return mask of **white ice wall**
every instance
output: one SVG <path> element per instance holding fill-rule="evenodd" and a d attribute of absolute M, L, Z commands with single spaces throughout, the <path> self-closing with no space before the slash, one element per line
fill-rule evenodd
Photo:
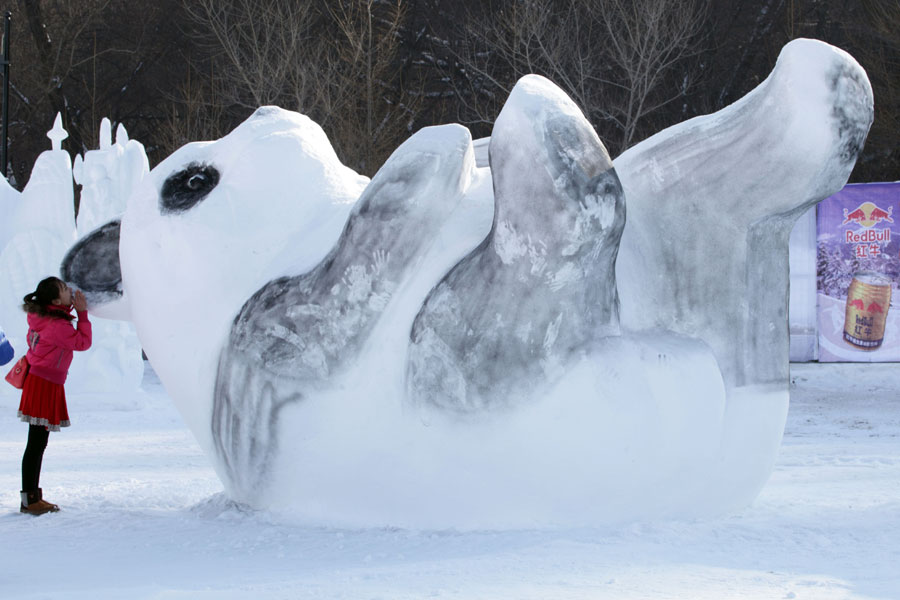
<path fill-rule="evenodd" d="M 816 269 L 816 206 L 807 211 L 796 223 L 791 233 L 789 249 L 790 283 L 789 310 L 790 345 L 790 361 L 795 362 L 805 362 L 817 360 L 818 356 L 817 338 Z"/>

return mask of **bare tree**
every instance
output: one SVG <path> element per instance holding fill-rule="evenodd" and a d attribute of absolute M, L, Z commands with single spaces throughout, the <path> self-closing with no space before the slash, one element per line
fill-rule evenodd
<path fill-rule="evenodd" d="M 302 106 L 315 92 L 315 80 L 311 75 L 308 63 L 321 49 L 322 39 L 312 32 L 320 15 L 310 2 L 300 2 L 261 0 L 194 0 L 183 3 L 188 16 L 204 28 L 206 48 L 222 67 L 218 73 L 219 100 L 252 109 L 262 105 L 284 102 L 287 97 L 292 97 Z"/>
<path fill-rule="evenodd" d="M 546 4 L 527 0 L 520 2 L 507 2 L 498 9 L 492 7 L 470 10 L 462 32 L 463 42 L 456 51 L 455 73 L 449 78 L 454 82 L 461 110 L 460 119 L 468 123 L 492 123 L 516 79 L 527 73 L 542 74 L 566 88 L 583 107 L 596 81 L 576 75 L 595 70 L 589 64 L 599 62 L 601 52 L 598 45 L 577 42 L 589 39 L 590 26 L 597 24 L 581 19 L 578 2 Z"/>
<path fill-rule="evenodd" d="M 863 0 L 859 3 L 861 18 L 858 25 L 850 29 L 850 38 L 854 47 L 852 52 L 868 72 L 875 94 L 875 119 L 866 142 L 866 149 L 854 172 L 854 181 L 894 180 L 898 172 L 897 165 L 900 160 L 900 149 L 897 142 L 897 133 L 900 129 L 900 30 L 896 27 L 900 20 L 900 5 L 896 2 L 885 2 L 878 0 Z"/>
<path fill-rule="evenodd" d="M 465 40 L 457 54 L 457 80 L 463 83 L 457 90 L 468 111 L 468 117 L 475 122 L 491 121 L 515 81 L 524 74 L 535 73 L 545 75 L 566 90 L 581 107 L 593 123 L 609 135 L 616 132 L 610 149 L 619 152 L 634 144 L 643 119 L 683 95 L 691 82 L 688 75 L 673 83 L 673 73 L 699 50 L 699 35 L 705 19 L 705 4 L 699 0 L 577 0 L 563 3 L 546 3 L 533 0 L 508 1 L 490 16 L 471 14 L 466 23 Z"/>
<path fill-rule="evenodd" d="M 224 114 L 224 109 L 217 97 L 217 86 L 211 85 L 216 79 L 213 65 L 209 65 L 210 73 L 205 77 L 198 77 L 188 62 L 189 68 L 187 69 L 184 82 L 173 92 L 165 92 L 163 96 L 167 102 L 169 112 L 161 119 L 156 140 L 165 157 L 187 143 L 195 141 L 218 139 L 227 133 L 226 126 L 227 120 Z"/>
<path fill-rule="evenodd" d="M 339 155 L 346 163 L 363 172 L 372 174 L 397 144 L 398 136 L 407 126 L 414 95 L 406 93 L 397 54 L 400 39 L 398 33 L 403 16 L 402 0 L 345 0 L 323 3 L 288 0 L 185 0 L 185 9 L 204 35 L 204 43 L 216 67 L 215 96 L 220 106 L 248 111 L 265 104 L 275 104 L 307 114 L 325 129 Z"/>
<path fill-rule="evenodd" d="M 333 123 L 331 129 L 338 134 L 338 146 L 348 143 L 361 146 L 360 165 L 369 172 L 377 168 L 404 137 L 411 133 L 409 126 L 420 98 L 408 90 L 402 76 L 402 65 L 398 58 L 401 25 L 404 17 L 402 0 L 352 0 L 327 4 L 328 11 L 339 34 L 334 40 L 333 55 L 337 75 L 332 95 L 339 100 L 340 114 L 345 116 L 341 124 Z M 343 147 L 344 154 L 349 154 L 350 148 Z"/>
<path fill-rule="evenodd" d="M 588 6 L 588 12 L 602 22 L 606 34 L 602 39 L 617 77 L 611 78 L 620 91 L 619 100 L 607 108 L 598 107 L 608 118 L 612 118 L 622 132 L 621 150 L 628 148 L 635 140 L 636 129 L 642 118 L 684 95 L 689 82 L 686 75 L 676 88 L 664 89 L 667 77 L 684 59 L 698 53 L 698 37 L 704 21 L 706 3 L 695 0 L 645 0 L 641 2 L 630 0 L 583 0 Z"/>
<path fill-rule="evenodd" d="M 80 151 L 85 149 L 90 139 L 93 123 L 83 123 L 81 118 L 84 108 L 72 97 L 74 90 L 62 84 L 72 77 L 75 69 L 88 60 L 76 54 L 76 49 L 89 24 L 107 7 L 109 0 L 92 0 L 53 7 L 52 21 L 54 34 L 52 38 L 48 29 L 48 19 L 40 0 L 19 0 L 36 50 L 37 60 L 33 63 L 36 68 L 29 74 L 40 82 L 35 85 L 40 86 L 53 111 L 60 113 L 68 130 L 70 144 Z M 76 76 L 83 91 L 96 97 L 96 87 L 85 86 L 85 74 L 79 72 Z M 96 44 L 93 59 L 97 57 Z M 113 48 L 102 52 L 114 52 Z"/>
<path fill-rule="evenodd" d="M 180 47 L 190 41 L 177 37 L 178 29 L 171 24 L 179 22 L 180 0 L 159 0 L 141 5 L 139 14 L 130 0 L 17 0 L 12 22 L 10 125 L 10 165 L 17 185 L 24 185 L 36 155 L 49 147 L 45 135 L 58 111 L 69 134 L 62 147 L 76 153 L 97 146 L 101 119 L 109 116 L 116 124 L 124 122 L 132 135 L 148 142 L 148 150 L 152 156 L 155 146 L 153 136 L 161 111 L 158 93 L 173 72 L 177 72 L 182 63 L 176 58 Z"/>
<path fill-rule="evenodd" d="M 867 69 L 876 96 L 876 118 L 852 180 L 895 180 L 900 154 L 896 140 L 900 109 L 896 2 L 828 0 L 723 0 L 716 2 L 661 0 L 327 0 L 157 0 L 141 3 L 130 0 L 9 0 L 13 15 L 9 145 L 10 171 L 16 186 L 24 186 L 36 155 L 49 146 L 45 134 L 58 111 L 70 135 L 62 146 L 73 152 L 96 146 L 100 119 L 107 116 L 145 144 L 152 165 L 188 140 L 220 138 L 261 104 L 276 104 L 305 113 L 323 126 L 343 161 L 371 175 L 394 148 L 420 125 L 454 121 L 469 125 L 477 136 L 487 134 L 513 84 L 523 73 L 541 73 L 561 85 L 579 104 L 614 154 L 672 123 L 716 110 L 740 97 L 766 77 L 783 45 L 795 37 L 814 37 L 848 50 Z"/>

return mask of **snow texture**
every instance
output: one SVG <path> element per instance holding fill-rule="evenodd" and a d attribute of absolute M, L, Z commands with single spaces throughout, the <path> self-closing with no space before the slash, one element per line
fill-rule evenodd
<path fill-rule="evenodd" d="M 457 124 L 421 130 L 398 148 L 372 180 L 356 205 L 337 244 L 316 268 L 300 276 L 275 279 L 255 294 L 240 310 L 219 363 L 212 426 L 217 451 L 238 497 L 252 501 L 252 494 L 273 477 L 269 466 L 278 444 L 277 427 L 295 431 L 283 409 L 331 386 L 333 381 L 355 366 L 380 318 L 389 310 L 397 290 L 403 291 L 416 271 L 434 272 L 434 265 L 421 260 L 459 203 L 475 167 L 469 131 Z"/>
<path fill-rule="evenodd" d="M 320 127 L 301 115 L 265 106 L 221 141 L 187 145 L 156 167 L 131 196 L 118 236 L 122 287 L 146 353 L 234 501 L 328 525 L 480 528 L 599 525 L 638 519 L 708 515 L 745 506 L 760 492 L 775 462 L 788 409 L 787 244 L 792 222 L 804 209 L 843 186 L 872 120 L 872 94 L 863 70 L 847 54 L 819 42 L 801 39 L 786 46 L 771 76 L 747 97 L 718 113 L 678 125 L 633 148 L 611 165 L 602 144 L 574 104 L 552 83 L 535 75 L 522 78 L 498 118 L 490 142 L 490 169 L 478 167 L 469 133 L 457 125 L 423 130 L 399 148 L 370 183 L 340 164 Z M 101 274 L 95 278 L 113 294 L 117 278 Z"/>
<path fill-rule="evenodd" d="M 622 327 L 628 331 L 668 330 L 702 340 L 712 349 L 727 389 L 721 464 L 715 475 L 732 500 L 753 498 L 768 477 L 777 451 L 787 409 L 786 385 L 790 342 L 788 326 L 788 242 L 793 224 L 809 207 L 841 189 L 846 182 L 873 119 L 872 91 L 864 71 L 849 54 L 819 41 L 800 39 L 786 44 L 770 76 L 741 100 L 718 112 L 671 127 L 630 149 L 613 162 L 625 191 L 629 213 L 616 266 L 622 310 Z"/>
<path fill-rule="evenodd" d="M 625 216 L 624 197 L 608 154 L 590 124 L 574 104 L 559 88 L 540 76 L 532 75 L 519 80 L 494 125 L 490 146 L 495 205 L 493 227 L 488 237 L 445 276 L 427 299 L 414 324 L 411 336 L 408 381 L 410 402 L 463 414 L 527 403 L 544 393 L 545 384 L 557 381 L 561 371 L 619 330 L 614 264 Z"/>
<path fill-rule="evenodd" d="M 101 121 L 100 134 L 100 149 L 86 151 L 83 156 L 76 155 L 73 166 L 73 175 L 76 183 L 81 184 L 81 195 L 77 220 L 78 237 L 83 237 L 95 229 L 103 225 L 112 217 L 120 217 L 125 211 L 129 195 L 149 173 L 149 164 L 143 146 L 135 140 L 130 140 L 124 126 L 120 123 L 117 128 L 115 142 L 112 141 L 111 122 L 105 118 Z"/>
<path fill-rule="evenodd" d="M 120 226 L 119 256 L 125 300 L 145 351 L 185 419 L 210 457 L 216 456 L 212 433 L 213 398 L 217 363 L 232 323 L 244 303 L 270 280 L 306 272 L 322 260 L 340 234 L 351 208 L 369 180 L 341 165 L 321 128 L 304 116 L 274 107 L 263 107 L 221 140 L 188 144 L 157 165 L 132 194 Z M 115 277 L 99 277 L 82 270 L 76 281 L 105 280 L 109 294 L 117 291 Z M 88 244 L 81 251 L 91 252 Z"/>
<path fill-rule="evenodd" d="M 19 398 L 0 395 L 0 520 L 0 597 L 27 600 L 228 600 L 347 599 L 532 600 L 645 600 L 700 599 L 888 600 L 900 597 L 900 499 L 900 456 L 896 450 L 900 429 L 900 366 L 889 364 L 796 364 L 791 366 L 791 405 L 782 447 L 770 481 L 751 506 L 725 517 L 632 522 L 603 527 L 461 531 L 452 529 L 332 528 L 312 520 L 242 509 L 226 499 L 220 481 L 151 369 L 137 392 L 69 395 L 73 427 L 51 434 L 43 465 L 42 485 L 46 499 L 61 505 L 61 512 L 34 518 L 19 513 L 19 468 L 27 428 L 13 416 Z"/>
<path fill-rule="evenodd" d="M 616 267 L 622 302 L 622 324 L 629 329 L 664 328 L 700 338 L 712 347 L 728 386 L 774 385 L 783 388 L 787 379 L 789 340 L 787 325 L 788 269 L 788 240 L 794 221 L 812 205 L 841 189 L 848 177 L 873 119 L 873 97 L 865 72 L 850 55 L 821 41 L 799 39 L 786 44 L 770 76 L 741 100 L 712 115 L 698 117 L 668 129 L 631 148 L 614 161 L 625 191 L 629 214 Z"/>

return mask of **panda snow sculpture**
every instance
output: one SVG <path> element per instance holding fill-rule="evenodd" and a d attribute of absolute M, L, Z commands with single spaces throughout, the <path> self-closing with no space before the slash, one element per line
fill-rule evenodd
<path fill-rule="evenodd" d="M 549 80 L 533 75 L 519 80 L 496 122 L 490 145 L 490 168 L 476 167 L 469 132 L 458 125 L 425 128 L 400 146 L 370 182 L 341 166 L 320 129 L 302 115 L 264 107 L 228 136 L 211 144 L 190 144 L 156 167 L 142 193 L 133 196 L 120 226 L 112 223 L 73 247 L 62 266 L 64 277 L 85 290 L 92 304 L 126 303 L 152 364 L 216 468 L 230 498 L 250 506 L 286 510 L 329 523 L 480 527 L 583 523 L 726 510 L 752 500 L 772 469 L 787 410 L 787 239 L 795 216 L 845 184 L 872 120 L 872 95 L 865 73 L 848 54 L 820 42 L 799 39 L 786 46 L 769 78 L 735 105 L 664 130 L 613 161 L 575 104 Z M 715 258 L 691 245 L 716 213 Z"/>

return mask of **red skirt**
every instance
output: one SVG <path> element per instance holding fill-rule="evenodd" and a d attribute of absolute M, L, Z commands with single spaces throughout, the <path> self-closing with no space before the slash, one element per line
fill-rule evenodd
<path fill-rule="evenodd" d="M 47 380 L 29 373 L 24 382 L 18 413 L 20 419 L 32 425 L 43 425 L 50 431 L 59 431 L 61 427 L 69 427 L 70 423 L 67 409 L 64 386 Z"/>

